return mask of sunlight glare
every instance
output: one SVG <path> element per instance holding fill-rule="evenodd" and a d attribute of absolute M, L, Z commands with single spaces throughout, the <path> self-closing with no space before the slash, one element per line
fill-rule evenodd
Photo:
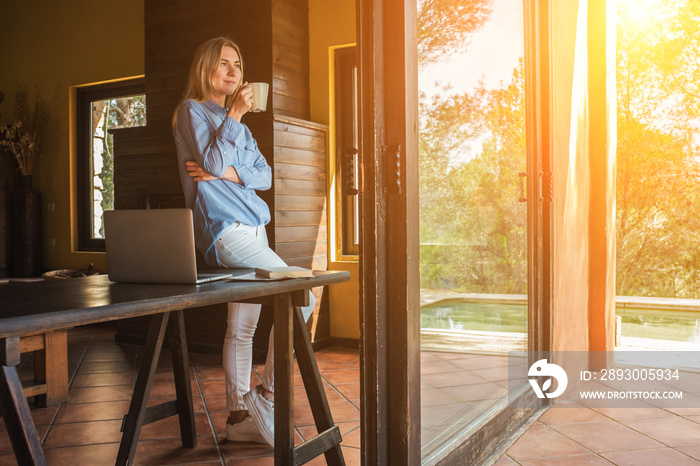
<path fill-rule="evenodd" d="M 624 5 L 623 7 L 627 17 L 632 22 L 640 26 L 646 25 L 653 18 L 657 15 L 663 4 L 663 0 L 618 0 Z"/>

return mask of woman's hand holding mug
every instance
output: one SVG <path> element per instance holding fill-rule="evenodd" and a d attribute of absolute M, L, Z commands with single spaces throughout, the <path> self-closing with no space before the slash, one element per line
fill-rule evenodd
<path fill-rule="evenodd" d="M 240 122 L 242 116 L 250 110 L 252 106 L 252 100 L 253 92 L 251 86 L 245 81 L 242 86 L 238 90 L 235 95 L 234 99 L 228 112 L 228 116 L 233 118 Z"/>

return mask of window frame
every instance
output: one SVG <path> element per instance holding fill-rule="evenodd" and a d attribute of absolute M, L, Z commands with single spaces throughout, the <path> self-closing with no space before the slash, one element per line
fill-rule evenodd
<path fill-rule="evenodd" d="M 335 145 L 336 211 L 335 215 L 336 225 L 335 232 L 336 238 L 336 259 L 342 261 L 359 261 L 360 240 L 359 221 L 359 191 L 361 183 L 359 176 L 359 81 L 356 45 L 334 49 L 335 121 Z M 348 168 L 348 157 L 352 157 L 353 169 Z M 349 194 L 347 189 L 356 189 L 356 194 Z M 352 176 L 352 182 L 347 179 Z"/>
<path fill-rule="evenodd" d="M 78 250 L 92 252 L 105 252 L 105 239 L 92 237 L 92 174 L 93 170 L 92 149 L 92 102 L 96 101 L 142 94 L 146 95 L 145 77 L 129 79 L 80 87 L 76 88 L 76 128 L 77 194 L 77 216 Z"/>

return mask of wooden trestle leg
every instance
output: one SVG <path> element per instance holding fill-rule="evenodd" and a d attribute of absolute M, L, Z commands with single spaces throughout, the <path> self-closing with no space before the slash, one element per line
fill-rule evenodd
<path fill-rule="evenodd" d="M 16 367 L 20 362 L 20 354 L 19 337 L 0 338 L 0 404 L 6 428 L 12 444 L 16 459 L 18 464 L 43 466 L 47 464 L 43 452 L 41 445 L 17 371 Z"/>
<path fill-rule="evenodd" d="M 183 311 L 176 311 L 174 318 L 170 319 L 170 312 L 154 315 L 152 318 L 128 414 L 124 418 L 122 429 L 123 434 L 116 462 L 117 465 L 132 465 L 141 429 L 144 425 L 178 414 L 179 418 L 183 446 L 195 447 L 197 442 L 189 372 L 189 363 L 186 344 Z M 174 374 L 176 389 L 176 399 L 147 409 L 148 400 L 166 332 L 169 325 L 170 331 Z"/>
<path fill-rule="evenodd" d="M 320 374 L 311 343 L 309 334 L 304 321 L 302 312 L 300 307 L 294 306 L 294 343 L 295 353 L 317 429 L 318 435 L 295 448 L 295 458 L 298 465 L 310 460 L 323 452 L 328 466 L 345 465 L 340 443 L 342 439 L 338 426 L 334 424 Z"/>
<path fill-rule="evenodd" d="M 321 454 L 325 454 L 327 464 L 335 466 L 345 464 L 340 444 L 342 440 L 339 429 L 333 421 L 312 347 L 309 334 L 306 328 L 300 306 L 308 305 L 308 290 L 288 294 L 276 295 L 274 303 L 275 387 L 275 465 L 298 465 L 306 463 Z M 294 448 L 293 435 L 294 411 L 293 388 L 293 349 L 295 353 L 319 435 Z M 282 358 L 283 362 L 277 359 Z"/>

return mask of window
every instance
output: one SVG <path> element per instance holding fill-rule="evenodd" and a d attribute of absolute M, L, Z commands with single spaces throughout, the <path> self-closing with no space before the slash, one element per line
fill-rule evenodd
<path fill-rule="evenodd" d="M 135 79 L 79 88 L 77 92 L 77 139 L 78 161 L 78 217 L 79 249 L 83 251 L 104 251 L 104 236 L 103 211 L 114 209 L 114 153 L 113 138 L 110 132 L 112 129 L 146 126 L 145 82 L 143 78 Z"/>
<path fill-rule="evenodd" d="M 356 259 L 359 254 L 359 199 L 358 192 L 360 183 L 359 178 L 358 155 L 358 105 L 356 51 L 354 46 L 335 50 L 336 129 L 336 159 L 338 188 L 336 242 L 338 250 L 337 256 L 347 259 Z"/>

